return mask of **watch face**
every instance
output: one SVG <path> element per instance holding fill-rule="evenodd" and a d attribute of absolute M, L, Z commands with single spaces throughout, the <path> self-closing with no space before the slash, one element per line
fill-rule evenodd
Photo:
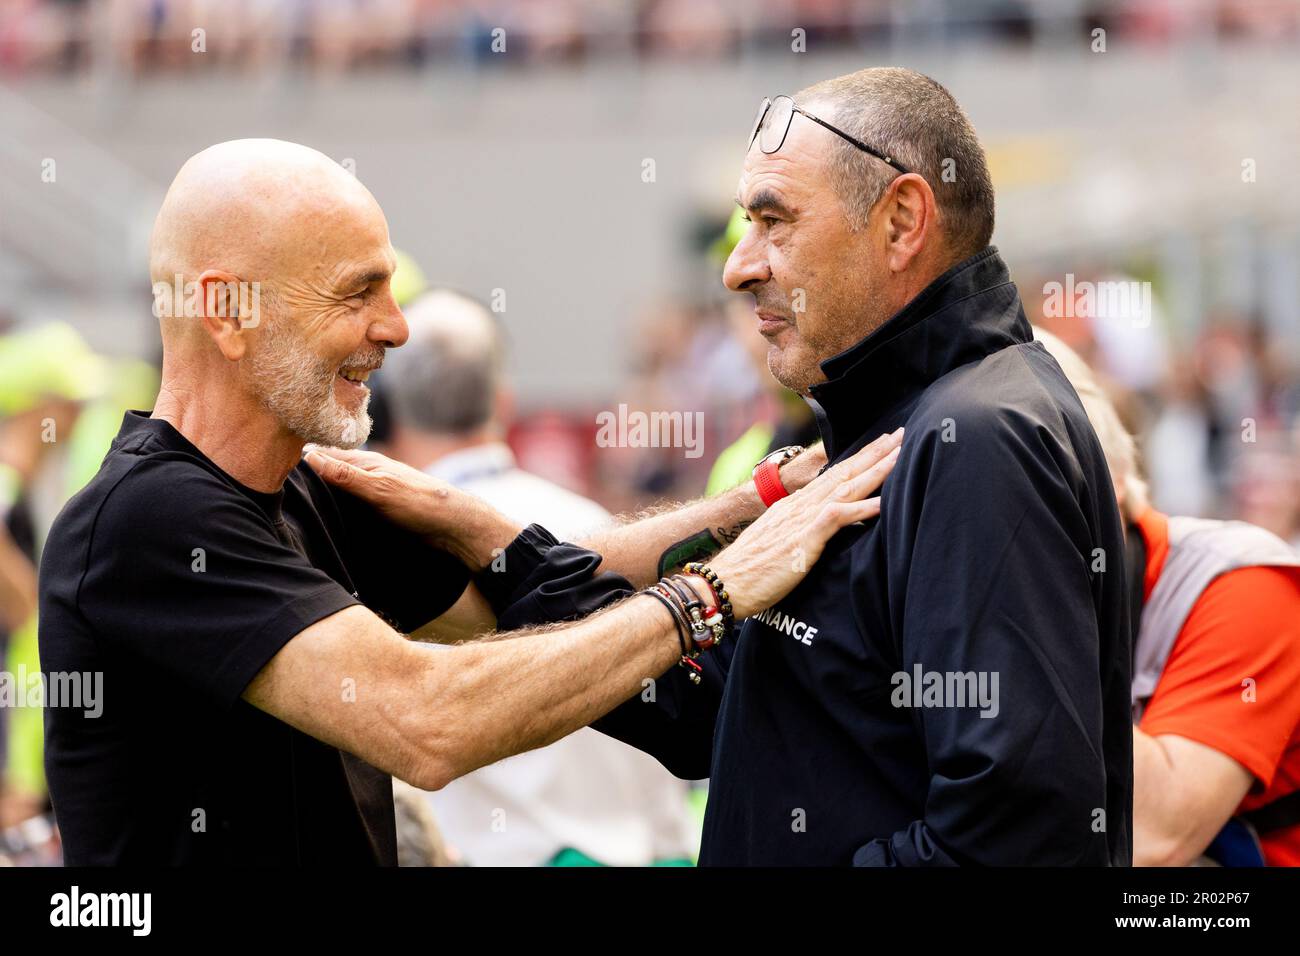
<path fill-rule="evenodd" d="M 757 463 L 752 471 L 751 475 L 755 475 L 760 467 L 770 462 L 774 462 L 779 466 L 787 461 L 791 459 L 804 450 L 803 446 L 794 446 L 792 445 L 777 449 L 767 454 Z"/>

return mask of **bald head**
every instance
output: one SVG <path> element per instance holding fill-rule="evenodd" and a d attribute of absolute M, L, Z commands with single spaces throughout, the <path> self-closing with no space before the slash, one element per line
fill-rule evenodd
<path fill-rule="evenodd" d="M 298 144 L 268 139 L 244 139 L 217 144 L 196 154 L 184 164 L 170 186 L 154 225 L 150 247 L 150 266 L 153 282 L 172 282 L 177 273 L 191 281 L 208 268 L 235 273 L 248 281 L 270 281 L 299 272 L 307 259 L 330 243 L 325 229 L 331 224 L 368 225 L 387 234 L 381 210 L 366 188 L 334 161 L 317 151 Z"/>
<path fill-rule="evenodd" d="M 456 291 L 440 289 L 427 292 L 404 310 L 411 333 L 407 345 L 391 354 L 384 371 L 385 393 L 391 396 L 396 423 L 434 435 L 463 436 L 492 423 L 503 364 L 503 346 L 498 322 L 483 304 Z"/>
<path fill-rule="evenodd" d="M 151 239 L 150 264 L 164 344 L 162 391 L 171 415 L 210 419 L 258 416 L 290 446 L 295 442 L 354 445 L 364 441 L 368 429 L 366 376 L 383 362 L 385 349 L 405 342 L 407 328 L 389 287 L 395 261 L 383 212 L 366 188 L 335 162 L 309 147 L 276 140 L 248 139 L 217 144 L 190 158 L 176 175 L 157 217 Z M 165 294 L 168 287 L 183 288 L 184 304 Z"/>

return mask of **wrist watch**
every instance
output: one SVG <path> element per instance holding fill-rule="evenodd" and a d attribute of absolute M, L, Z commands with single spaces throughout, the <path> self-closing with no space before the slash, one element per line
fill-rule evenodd
<path fill-rule="evenodd" d="M 805 450 L 803 446 L 791 445 L 775 450 L 764 457 L 753 469 L 752 476 L 759 496 L 765 507 L 769 507 L 777 501 L 787 496 L 789 492 L 780 480 L 779 468 Z"/>

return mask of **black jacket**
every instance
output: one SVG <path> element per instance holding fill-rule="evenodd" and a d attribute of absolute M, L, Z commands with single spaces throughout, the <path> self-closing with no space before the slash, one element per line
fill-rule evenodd
<path fill-rule="evenodd" d="M 598 728 L 654 755 L 681 777 L 712 777 L 700 861 L 707 864 L 966 864 L 1129 865 L 1133 735 L 1129 710 L 1130 641 L 1121 528 L 1108 469 L 1080 402 L 1056 362 L 1036 343 L 1004 264 L 992 247 L 949 270 L 864 341 L 822 364 L 828 380 L 811 391 L 823 411 L 823 437 L 832 463 L 902 424 L 907 428 L 902 453 L 883 490 L 881 518 L 840 531 L 803 582 L 774 608 L 748 621 L 734 642 L 707 655 L 705 685 L 691 686 L 678 667 L 658 681 L 653 704 L 637 696 L 597 723 Z M 552 540 L 534 526 L 506 554 L 513 573 L 484 584 L 507 626 L 577 616 L 629 589 L 621 578 L 591 578 L 598 556 Z"/>

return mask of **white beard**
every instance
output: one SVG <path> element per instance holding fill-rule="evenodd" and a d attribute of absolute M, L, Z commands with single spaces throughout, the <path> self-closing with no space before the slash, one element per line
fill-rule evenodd
<path fill-rule="evenodd" d="M 350 412 L 339 403 L 334 393 L 334 380 L 339 367 L 314 358 L 304 338 L 298 335 L 287 319 L 268 323 L 258 349 L 250 356 L 249 361 L 259 399 L 287 430 L 305 442 L 344 448 L 355 448 L 366 442 L 373 424 L 368 412 L 369 394 L 365 395 L 356 411 Z M 375 346 L 357 351 L 343 365 L 378 364 L 382 359 L 383 347 Z"/>

